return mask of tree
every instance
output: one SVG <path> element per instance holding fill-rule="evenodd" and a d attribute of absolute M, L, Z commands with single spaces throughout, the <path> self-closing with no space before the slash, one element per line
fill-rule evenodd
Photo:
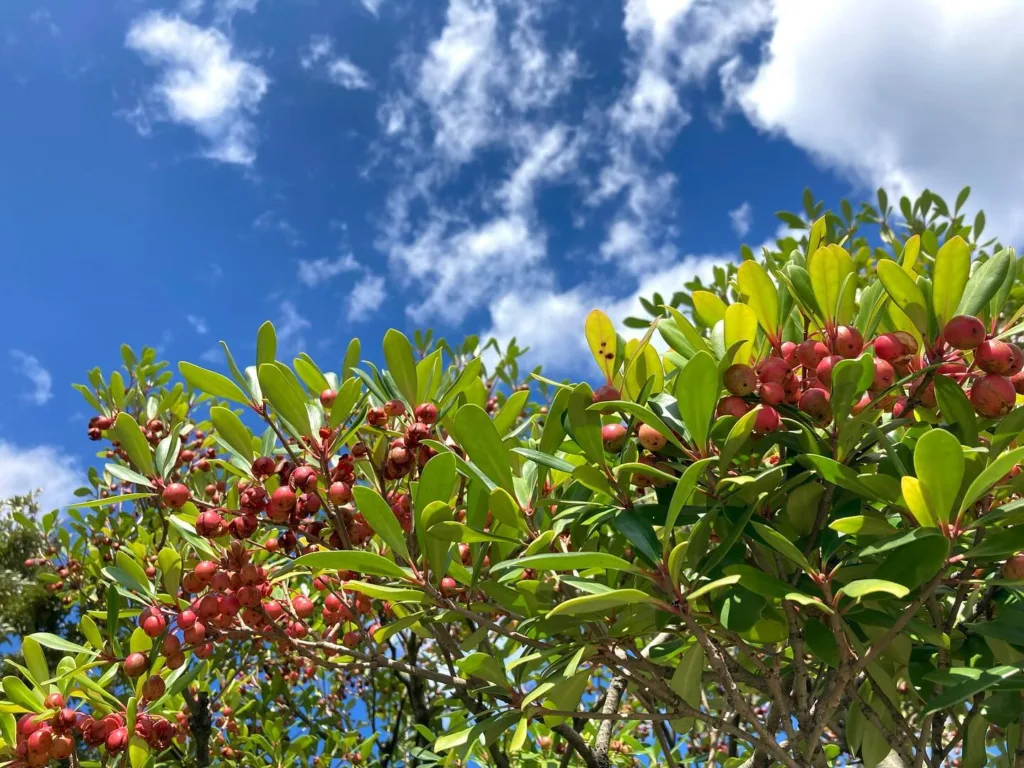
<path fill-rule="evenodd" d="M 81 582 L 72 589 L 82 642 L 38 632 L 21 639 L 26 663 L 3 680 L 2 734 L 17 766 L 67 758 L 75 765 L 373 765 L 616 766 L 638 765 L 821 766 L 837 764 L 1024 766 L 1023 480 L 1020 475 L 1024 354 L 1015 344 L 1018 263 L 1013 250 L 982 245 L 958 221 L 961 199 L 950 221 L 923 214 L 923 229 L 863 255 L 816 207 L 804 241 L 740 262 L 724 290 L 687 293 L 692 315 L 658 305 L 641 338 L 625 339 L 598 309 L 583 328 L 604 382 L 597 389 L 532 375 L 538 394 L 520 379 L 518 346 L 495 350 L 496 368 L 486 369 L 475 338 L 455 349 L 440 340 L 388 331 L 379 368 L 352 342 L 338 372 L 325 371 L 306 354 L 278 362 L 273 325 L 258 329 L 255 363 L 241 370 L 225 344 L 226 375 L 184 362 L 178 379 L 152 351 L 123 349 L 124 370 L 93 373 L 81 393 L 97 412 L 88 429 L 105 459 L 56 535 L 59 563 L 80 563 Z M 51 672 L 41 649 L 64 654 Z"/>

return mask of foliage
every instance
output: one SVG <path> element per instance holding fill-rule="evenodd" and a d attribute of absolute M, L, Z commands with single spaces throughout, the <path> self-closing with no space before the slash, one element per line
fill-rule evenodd
<path fill-rule="evenodd" d="M 540 396 L 520 380 L 514 343 L 487 369 L 474 339 L 458 347 L 389 330 L 377 366 L 352 342 L 338 370 L 326 371 L 305 354 L 279 362 L 273 325 L 259 328 L 253 364 L 241 370 L 225 344 L 226 375 L 182 362 L 179 381 L 153 351 L 123 349 L 124 368 L 105 376 L 97 369 L 80 391 L 98 413 L 88 427 L 103 460 L 65 520 L 32 524 L 58 546 L 58 562 L 79 564 L 81 584 L 67 590 L 80 620 L 81 644 L 42 632 L 24 637 L 25 663 L 3 680 L 0 723 L 6 750 L 35 763 L 70 754 L 77 765 L 494 765 L 498 766 L 755 765 L 903 764 L 1019 765 L 1023 758 L 1024 482 L 1019 472 L 1024 353 L 999 339 L 1017 334 L 1017 260 L 1014 251 L 976 242 L 979 230 L 931 201 L 909 209 L 924 229 L 905 238 L 883 225 L 885 247 L 861 249 L 850 228 L 874 212 L 817 217 L 801 242 L 740 263 L 723 291 L 688 294 L 692 315 L 659 307 L 640 338 L 624 338 L 598 309 L 584 327 L 603 385 L 554 383 L 533 372 Z M 62 652 L 59 664 L 47 666 L 42 647 Z"/>

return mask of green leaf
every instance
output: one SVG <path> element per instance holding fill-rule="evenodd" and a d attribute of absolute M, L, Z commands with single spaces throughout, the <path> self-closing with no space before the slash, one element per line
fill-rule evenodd
<path fill-rule="evenodd" d="M 19 678 L 12 676 L 3 677 L 2 685 L 4 696 L 10 702 L 32 712 L 44 712 L 43 696 L 35 689 L 31 689 Z"/>
<path fill-rule="evenodd" d="M 261 364 L 258 369 L 258 379 L 264 396 L 278 413 L 282 417 L 295 429 L 299 431 L 299 436 L 310 436 L 313 432 L 309 419 L 309 415 L 305 405 L 303 394 L 285 375 L 275 364 Z"/>
<path fill-rule="evenodd" d="M 417 389 L 417 373 L 413 348 L 407 337 L 396 329 L 389 329 L 385 335 L 383 343 L 383 350 L 386 365 L 403 397 L 412 405 L 416 405 Z"/>
<path fill-rule="evenodd" d="M 1001 455 L 993 461 L 972 481 L 965 494 L 959 510 L 961 514 L 968 509 L 1013 469 L 1017 465 L 1024 460 L 1024 447 L 1007 452 Z"/>
<path fill-rule="evenodd" d="M 277 348 L 277 340 L 276 331 L 274 325 L 268 320 L 261 325 L 257 332 L 256 355 L 256 365 L 272 364 L 276 360 Z"/>
<path fill-rule="evenodd" d="M 380 576 L 405 580 L 411 580 L 407 571 L 394 562 L 377 554 L 365 551 L 346 550 L 344 551 L 321 551 L 302 555 L 293 562 L 296 567 L 305 567 L 315 570 L 346 570 L 360 574 Z"/>
<path fill-rule="evenodd" d="M 938 521 L 948 524 L 953 503 L 959 492 L 965 469 L 963 450 L 958 440 L 950 433 L 940 429 L 934 429 L 927 432 L 919 439 L 914 452 L 914 464 L 917 477 L 922 485 L 925 501 L 929 509 Z"/>
<path fill-rule="evenodd" d="M 307 353 L 301 353 L 293 359 L 293 366 L 299 377 L 313 395 L 318 396 L 323 391 L 331 388 L 331 385 L 313 359 Z"/>
<path fill-rule="evenodd" d="M 512 495 L 502 488 L 495 488 L 490 492 L 489 503 L 489 509 L 496 520 L 514 528 L 520 527 L 523 523 L 523 515 L 518 503 Z"/>
<path fill-rule="evenodd" d="M 955 316 L 969 278 L 971 260 L 970 255 L 970 247 L 960 236 L 954 236 L 945 242 L 936 255 L 932 275 L 932 305 L 938 328 L 942 328 L 948 320 Z"/>
<path fill-rule="evenodd" d="M 944 376 L 934 376 L 934 381 L 936 401 L 945 421 L 956 428 L 964 443 L 969 446 L 977 445 L 978 433 L 977 421 L 973 407 L 959 384 L 951 378 Z"/>
<path fill-rule="evenodd" d="M 407 561 L 412 560 L 409 552 L 402 527 L 387 501 L 375 490 L 369 487 L 356 485 L 352 488 L 352 492 L 356 506 L 374 532 L 385 542 L 390 549 Z"/>
<path fill-rule="evenodd" d="M 215 397 L 249 405 L 250 399 L 236 384 L 226 377 L 220 374 L 183 361 L 179 363 L 179 370 L 187 382 L 195 389 Z"/>
<path fill-rule="evenodd" d="M 595 309 L 588 314 L 585 320 L 585 335 L 590 349 L 600 369 L 608 382 L 612 382 L 617 366 L 617 336 L 612 322 L 602 311 Z"/>
<path fill-rule="evenodd" d="M 79 502 L 68 506 L 68 509 L 92 508 L 108 506 L 144 498 L 151 498 L 156 495 L 152 493 L 131 493 L 81 502 Z"/>
<path fill-rule="evenodd" d="M 593 393 L 589 385 L 582 382 L 571 391 L 566 407 L 566 411 L 573 438 L 584 454 L 590 461 L 603 467 L 606 463 L 605 455 L 601 433 L 602 424 L 600 415 L 596 412 L 589 410 L 592 400 Z"/>
<path fill-rule="evenodd" d="M 851 256 L 844 249 L 836 245 L 820 246 L 810 254 L 807 267 L 816 301 L 826 320 L 842 324 L 849 322 L 853 315 L 855 281 L 846 279 L 855 273 Z"/>
<path fill-rule="evenodd" d="M 985 310 L 1004 284 L 1014 261 L 1013 257 L 1009 250 L 1003 249 L 978 267 L 968 281 L 955 315 L 963 315 L 978 316 Z"/>
<path fill-rule="evenodd" d="M 663 557 L 667 557 L 671 542 L 672 532 L 682 508 L 690 502 L 699 480 L 714 459 L 708 458 L 695 462 L 688 467 L 678 481 L 672 495 L 667 511 L 665 524 L 662 530 L 663 542 Z"/>
<path fill-rule="evenodd" d="M 530 390 L 520 390 L 511 394 L 495 415 L 493 422 L 496 430 L 501 437 L 505 437 L 515 424 L 530 396 Z"/>
<path fill-rule="evenodd" d="M 135 484 L 151 488 L 155 488 L 154 484 L 146 477 L 120 464 L 106 464 L 104 468 L 104 472 L 110 474 L 112 477 Z"/>
<path fill-rule="evenodd" d="M 52 634 L 43 632 L 34 634 L 27 636 L 39 645 L 63 652 L 76 654 L 83 653 L 91 655 L 96 655 L 93 651 L 79 644 L 74 643 Z"/>
<path fill-rule="evenodd" d="M 875 536 L 875 535 L 888 536 L 897 532 L 895 528 L 884 519 L 876 516 L 866 515 L 856 515 L 842 518 L 829 523 L 829 528 L 843 534 Z"/>
<path fill-rule="evenodd" d="M 482 408 L 474 404 L 468 404 L 459 409 L 455 416 L 455 432 L 460 444 L 474 464 L 489 478 L 514 496 L 513 477 L 507 449 L 503 443 L 491 419 Z"/>
<path fill-rule="evenodd" d="M 361 593 L 376 599 L 384 600 L 396 603 L 404 603 L 421 604 L 430 602 L 428 597 L 421 590 L 410 588 L 399 588 L 367 583 L 356 581 L 345 581 L 343 585 L 344 589 Z"/>
<path fill-rule="evenodd" d="M 180 555 L 174 550 L 169 547 L 163 547 L 158 554 L 158 563 L 162 578 L 162 583 L 167 594 L 172 595 L 177 595 L 182 568 Z"/>
<path fill-rule="evenodd" d="M 335 428 L 347 421 L 360 397 L 362 388 L 360 379 L 351 377 L 343 383 L 329 414 L 329 427 Z"/>
<path fill-rule="evenodd" d="M 677 374 L 675 388 L 678 409 L 682 420 L 698 449 L 702 454 L 706 451 L 711 422 L 716 408 L 720 392 L 720 378 L 717 363 L 708 352 L 698 352 Z"/>
<path fill-rule="evenodd" d="M 476 530 L 464 524 L 450 520 L 442 520 L 431 525 L 428 532 L 432 535 L 448 542 L 457 543 L 475 543 L 496 542 L 516 545 L 520 543 L 514 539 Z"/>
<path fill-rule="evenodd" d="M 984 691 L 1020 674 L 1022 666 L 998 666 L 987 670 L 975 679 L 967 679 L 962 683 L 945 690 L 939 695 L 928 702 L 923 712 L 923 717 L 955 705 L 972 697 L 977 693 Z"/>
<path fill-rule="evenodd" d="M 733 460 L 747 441 L 754 427 L 761 406 L 756 406 L 738 419 L 733 424 L 722 446 L 719 461 L 719 472 L 724 477 L 731 466 Z"/>
<path fill-rule="evenodd" d="M 753 310 L 761 327 L 770 339 L 778 339 L 780 335 L 779 330 L 779 311 L 778 290 L 763 267 L 755 261 L 744 261 L 737 270 L 737 283 L 744 302 Z"/>
<path fill-rule="evenodd" d="M 642 604 L 651 604 L 657 602 L 656 598 L 644 592 L 634 589 L 621 589 L 608 592 L 586 595 L 570 599 L 559 604 L 547 614 L 548 618 L 553 618 L 557 616 L 574 616 L 599 612 L 604 612 L 624 606 Z"/>
<path fill-rule="evenodd" d="M 38 639 L 32 636 L 28 636 L 22 640 L 22 653 L 27 667 L 33 679 L 33 682 L 38 686 L 42 683 L 50 678 L 49 668 L 44 654 Z"/>
<path fill-rule="evenodd" d="M 847 418 L 853 406 L 864 392 L 867 391 L 873 381 L 875 372 L 872 353 L 865 353 L 858 358 L 843 360 L 836 364 L 832 373 L 831 398 L 830 403 L 837 423 L 843 423 Z"/>
<path fill-rule="evenodd" d="M 576 465 L 571 464 L 564 460 L 544 453 L 540 451 L 518 447 L 512 449 L 512 452 L 520 455 L 542 466 L 559 471 L 571 474 L 576 469 Z"/>
<path fill-rule="evenodd" d="M 766 525 L 755 522 L 750 523 L 769 546 L 810 574 L 815 574 L 816 570 L 796 546 L 785 536 Z"/>
<path fill-rule="evenodd" d="M 506 675 L 498 660 L 494 656 L 481 652 L 476 652 L 456 661 L 456 666 L 465 675 L 477 677 L 505 688 L 509 687 Z"/>
<path fill-rule="evenodd" d="M 150 748 L 147 742 L 142 738 L 133 735 L 130 740 L 129 745 L 129 761 L 132 768 L 144 768 L 150 755 Z"/>
<path fill-rule="evenodd" d="M 140 427 L 133 417 L 125 412 L 120 412 L 117 417 L 112 431 L 115 439 L 119 441 L 131 461 L 139 470 L 147 475 L 151 475 L 155 473 L 151 448 Z"/>
<path fill-rule="evenodd" d="M 853 581 L 843 586 L 837 594 L 846 596 L 858 601 L 871 594 L 885 593 L 901 599 L 911 592 L 908 588 L 900 584 L 880 579 L 868 578 Z"/>
<path fill-rule="evenodd" d="M 922 335 L 928 334 L 929 325 L 927 303 L 923 293 L 912 277 L 894 261 L 882 260 L 877 263 L 877 273 L 880 280 L 893 302 L 898 307 L 907 315 L 913 324 Z"/>
<path fill-rule="evenodd" d="M 640 573 L 640 569 L 623 559 L 609 553 L 585 551 L 559 553 L 546 553 L 500 562 L 492 566 L 491 570 L 495 572 L 512 568 L 561 571 L 576 570 L 585 570 L 595 568 Z"/>
<path fill-rule="evenodd" d="M 510 754 L 515 754 L 521 751 L 527 739 L 529 731 L 530 717 L 525 715 L 517 723 L 516 728 L 510 741 L 508 750 Z"/>
<path fill-rule="evenodd" d="M 700 642 L 694 642 L 681 658 L 670 680 L 670 688 L 690 706 L 696 709 L 701 709 L 701 701 L 702 675 L 705 664 L 705 652 Z"/>
<path fill-rule="evenodd" d="M 86 614 L 82 616 L 79 624 L 82 634 L 91 645 L 98 649 L 102 649 L 104 645 L 102 636 L 94 620 Z"/>
<path fill-rule="evenodd" d="M 256 455 L 252 445 L 252 435 L 248 429 L 234 412 L 227 408 L 219 406 L 214 406 L 210 408 L 211 419 L 218 434 L 238 456 L 250 463 Z"/>
<path fill-rule="evenodd" d="M 353 338 L 347 346 L 345 355 L 343 359 L 342 372 L 342 380 L 345 381 L 352 376 L 352 370 L 359 362 L 361 351 L 361 345 L 358 338 Z"/>

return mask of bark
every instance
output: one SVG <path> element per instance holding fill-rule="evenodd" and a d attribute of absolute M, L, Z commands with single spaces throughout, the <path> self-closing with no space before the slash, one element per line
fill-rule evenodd
<path fill-rule="evenodd" d="M 593 750 L 596 768 L 610 768 L 609 748 L 615 722 L 612 718 L 601 722 Z M 623 676 L 614 676 L 610 682 L 601 713 L 607 715 L 611 715 L 617 713 L 622 695 L 627 687 L 627 679 Z"/>

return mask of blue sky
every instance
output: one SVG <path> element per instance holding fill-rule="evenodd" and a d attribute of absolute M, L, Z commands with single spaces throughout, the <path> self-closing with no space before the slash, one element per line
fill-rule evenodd
<path fill-rule="evenodd" d="M 989 229 L 1015 243 L 1023 230 L 1024 153 L 1018 140 L 1024 97 L 1014 78 L 1024 62 L 1019 44 L 1024 18 L 1014 0 L 962 4 L 932 0 L 834 0 L 825 6 L 804 0 L 33 0 L 0 3 L 0 262 L 8 324 L 0 385 L 0 495 L 44 483 L 54 504 L 64 497 L 91 454 L 84 432 L 89 410 L 70 387 L 92 366 L 115 367 L 120 343 L 155 345 L 167 359 L 221 365 L 215 343 L 225 338 L 240 359 L 250 359 L 256 327 L 268 317 L 276 323 L 285 352 L 308 351 L 325 367 L 336 367 L 352 335 L 375 351 L 386 328 L 434 328 L 450 337 L 483 332 L 533 345 L 533 359 L 563 374 L 589 372 L 581 331 L 585 311 L 601 305 L 617 320 L 636 310 L 636 296 L 665 291 L 735 255 L 742 241 L 756 247 L 779 233 L 773 211 L 798 208 L 805 185 L 826 201 L 870 196 L 879 183 L 896 192 L 930 187 L 952 197 L 967 182 L 989 215 Z"/>

